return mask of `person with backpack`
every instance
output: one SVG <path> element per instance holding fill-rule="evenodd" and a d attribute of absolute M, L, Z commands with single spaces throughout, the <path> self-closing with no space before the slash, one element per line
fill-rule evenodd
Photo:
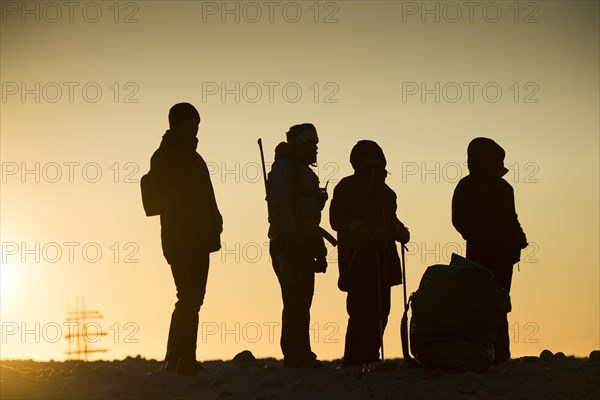
<path fill-rule="evenodd" d="M 286 134 L 287 142 L 280 143 L 275 149 L 275 161 L 268 175 L 270 222 L 269 234 L 270 238 L 270 251 L 274 268 L 281 288 L 283 304 L 281 342 L 281 347 L 284 357 L 283 365 L 287 368 L 309 368 L 320 367 L 321 363 L 311 349 L 309 332 L 310 312 L 314 290 L 315 272 L 326 272 L 326 248 L 319 227 L 321 212 L 327 199 L 327 193 L 319 188 L 319 179 L 309 166 L 316 163 L 318 138 L 316 128 L 310 122 L 292 126 Z"/>
<path fill-rule="evenodd" d="M 528 243 L 515 210 L 514 192 L 512 186 L 502 178 L 509 171 L 503 165 L 505 154 L 504 149 L 491 139 L 482 137 L 471 140 L 467 150 L 469 175 L 461 179 L 454 192 L 452 200 L 452 223 L 466 241 L 466 257 L 487 268 L 493 273 L 502 287 L 509 293 L 511 285 L 514 264 L 520 260 L 521 250 L 527 247 Z M 510 359 L 510 342 L 508 330 L 508 321 L 505 316 L 499 327 L 494 347 L 495 362 L 503 362 Z"/>
<path fill-rule="evenodd" d="M 196 360 L 196 349 L 199 320 L 199 311 L 204 299 L 209 269 L 209 254 L 220 249 L 220 237 L 223 221 L 217 205 L 207 166 L 204 160 L 196 151 L 198 142 L 197 135 L 200 122 L 200 115 L 194 106 L 188 103 L 178 103 L 171 108 L 168 116 L 170 128 L 163 136 L 160 146 L 152 155 L 150 172 L 142 178 L 142 195 L 147 215 L 160 214 L 162 248 L 164 256 L 170 265 L 177 291 L 177 300 L 171 318 L 164 369 L 187 375 L 194 375 L 204 369 Z"/>
<path fill-rule="evenodd" d="M 402 283 L 402 271 L 395 241 L 405 244 L 410 240 L 409 231 L 396 216 L 396 194 L 385 182 L 387 174 L 385 156 L 380 146 L 372 140 L 361 140 L 353 148 L 350 155 L 350 162 L 354 170 L 354 174 L 344 178 L 336 185 L 330 207 L 330 225 L 338 234 L 338 257 L 339 275 L 338 286 L 340 290 L 347 292 L 347 311 L 349 315 L 342 366 L 347 367 L 355 365 L 364 366 L 380 360 L 379 353 L 385 328 L 390 310 L 391 287 Z"/>

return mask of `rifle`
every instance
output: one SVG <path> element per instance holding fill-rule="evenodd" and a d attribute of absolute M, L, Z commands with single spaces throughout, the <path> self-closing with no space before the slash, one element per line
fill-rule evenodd
<path fill-rule="evenodd" d="M 258 140 L 258 144 L 260 152 L 262 169 L 263 173 L 263 178 L 265 187 L 265 191 L 266 195 L 265 199 L 267 203 L 267 212 L 269 224 L 271 221 L 270 198 L 269 194 L 269 190 L 266 171 L 264 156 L 264 153 L 262 144 L 262 140 L 260 137 Z M 270 233 L 268 236 L 270 237 Z"/>

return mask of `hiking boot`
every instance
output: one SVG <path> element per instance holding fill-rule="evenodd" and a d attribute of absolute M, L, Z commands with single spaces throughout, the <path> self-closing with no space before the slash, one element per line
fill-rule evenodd
<path fill-rule="evenodd" d="M 322 368 L 322 362 L 316 359 L 311 360 L 295 361 L 286 360 L 284 359 L 283 367 L 286 368 Z"/>
<path fill-rule="evenodd" d="M 166 360 L 163 366 L 162 371 L 169 372 L 176 372 L 178 361 L 178 359 L 174 360 Z"/>
<path fill-rule="evenodd" d="M 208 370 L 195 360 L 191 360 L 179 359 L 176 368 L 176 372 L 181 374 L 185 376 L 194 376 L 201 372 Z"/>

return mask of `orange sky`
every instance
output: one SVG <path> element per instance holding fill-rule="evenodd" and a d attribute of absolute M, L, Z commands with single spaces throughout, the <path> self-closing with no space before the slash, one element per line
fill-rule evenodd
<path fill-rule="evenodd" d="M 228 358 L 247 348 L 259 357 L 279 357 L 280 291 L 268 259 L 266 211 L 256 140 L 262 136 L 268 161 L 290 125 L 312 121 L 320 134 L 318 174 L 322 185 L 329 179 L 330 194 L 338 180 L 351 173 L 349 151 L 359 138 L 375 139 L 384 149 L 391 174 L 387 183 L 398 193 L 398 215 L 412 233 L 407 273 L 409 292 L 415 290 L 427 265 L 447 262 L 451 251 L 464 251 L 464 243 L 450 223 L 450 199 L 458 179 L 466 174 L 466 146 L 474 136 L 492 137 L 506 149 L 507 180 L 515 189 L 517 212 L 530 242 L 513 280 L 510 322 L 513 356 L 537 354 L 544 348 L 582 356 L 600 347 L 598 2 L 480 2 L 472 10 L 462 3 L 370 1 L 300 2 L 239 2 L 82 2 L 72 9 L 60 2 L 27 3 L 3 1 L 0 37 L 2 187 L 1 192 L 1 358 L 64 359 L 67 348 L 65 319 L 77 296 L 85 296 L 86 306 L 104 314 L 94 327 L 107 334 L 90 346 L 110 349 L 100 357 L 115 358 L 138 354 L 159 359 L 164 356 L 169 317 L 176 296 L 173 281 L 160 249 L 159 219 L 144 217 L 138 183 L 167 126 L 168 108 L 179 101 L 194 103 L 202 116 L 199 151 L 209 164 L 219 206 L 224 217 L 223 250 L 212 255 L 206 300 L 200 315 L 198 359 Z M 337 289 L 337 264 L 332 251 L 328 273 L 317 277 L 312 313 L 313 349 L 321 359 L 341 358 L 346 324 L 345 295 Z M 392 313 L 385 338 L 387 356 L 400 357 L 399 326 L 402 286 L 393 289 Z M 327 206 L 323 214 L 323 226 L 329 230 Z"/>

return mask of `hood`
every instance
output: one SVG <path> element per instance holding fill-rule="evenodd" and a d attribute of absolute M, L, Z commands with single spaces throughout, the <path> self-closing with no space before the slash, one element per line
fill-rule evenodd
<path fill-rule="evenodd" d="M 350 155 L 350 161 L 354 170 L 354 176 L 364 185 L 367 195 L 374 190 L 379 190 L 384 185 L 388 173 L 386 169 L 387 162 L 382 149 L 376 142 L 369 140 L 360 140 L 353 148 Z"/>
<path fill-rule="evenodd" d="M 468 156 L 468 168 L 471 175 L 489 178 L 499 178 L 505 175 L 509 171 L 504 166 L 505 150 L 490 138 L 479 137 L 474 139 L 470 142 L 467 150 Z"/>
<path fill-rule="evenodd" d="M 350 163 L 355 171 L 359 170 L 369 163 L 378 164 L 385 169 L 387 162 L 382 149 L 376 142 L 369 140 L 360 140 L 353 148 L 350 155 Z"/>

